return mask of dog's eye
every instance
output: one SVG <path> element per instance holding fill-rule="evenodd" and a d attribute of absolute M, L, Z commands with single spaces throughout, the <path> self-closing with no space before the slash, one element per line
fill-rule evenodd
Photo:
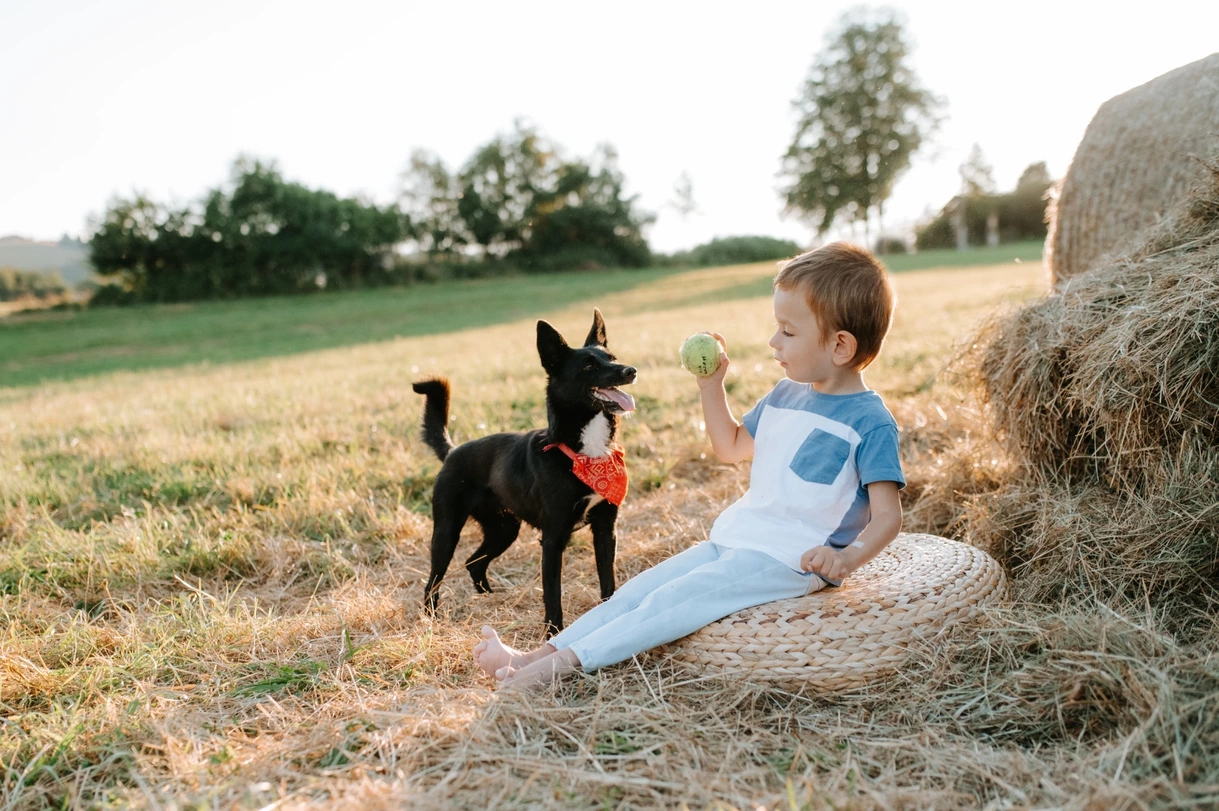
<path fill-rule="evenodd" d="M 592 371 L 594 367 L 594 364 L 590 363 L 584 365 L 583 370 L 586 371 Z"/>

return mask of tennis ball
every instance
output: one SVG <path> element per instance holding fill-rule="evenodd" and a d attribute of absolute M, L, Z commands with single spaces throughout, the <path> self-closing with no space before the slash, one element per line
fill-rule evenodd
<path fill-rule="evenodd" d="M 719 365 L 721 348 L 716 339 L 707 333 L 698 333 L 687 338 L 680 349 L 680 359 L 682 367 L 699 376 L 708 376 L 715 372 Z"/>

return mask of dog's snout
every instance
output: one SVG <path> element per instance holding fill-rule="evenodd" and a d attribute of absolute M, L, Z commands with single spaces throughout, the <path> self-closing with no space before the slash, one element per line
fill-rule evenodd
<path fill-rule="evenodd" d="M 626 367 L 624 372 L 630 383 L 636 382 L 637 374 L 637 369 L 634 367 Z"/>

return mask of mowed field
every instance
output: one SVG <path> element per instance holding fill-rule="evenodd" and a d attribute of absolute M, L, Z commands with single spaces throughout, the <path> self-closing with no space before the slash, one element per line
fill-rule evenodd
<path fill-rule="evenodd" d="M 35 311 L 0 319 L 0 388 L 116 371 L 174 367 L 204 362 L 221 363 L 292 354 L 391 339 L 457 331 L 528 317 L 543 310 L 555 311 L 575 302 L 598 301 L 606 296 L 681 275 L 679 271 L 655 269 L 521 276 L 285 298 L 276 297 L 132 308 L 101 308 L 84 312 Z M 964 251 L 933 251 L 889 257 L 887 264 L 895 273 L 937 267 L 990 265 L 1010 261 L 1040 262 L 1042 243 L 1033 242 Z M 639 304 L 655 312 L 672 306 L 732 300 L 768 292 L 766 275 L 702 288 L 666 289 L 666 298 L 646 298 Z"/>
<path fill-rule="evenodd" d="M 6 388 L 0 388 L 0 807 L 84 807 L 637 808 L 882 808 L 1020 807 L 1030 786 L 1068 786 L 1075 767 L 1070 743 L 1040 749 L 990 738 L 907 702 L 906 691 L 934 665 L 924 661 L 873 691 L 831 698 L 794 695 L 690 672 L 651 654 L 533 695 L 497 694 L 469 658 L 481 624 L 489 623 L 523 646 L 541 640 L 538 534 L 530 529 L 491 569 L 495 594 L 477 596 L 460 565 L 449 572 L 438 617 L 419 612 L 430 531 L 428 493 L 439 464 L 417 437 L 421 403 L 409 386 L 417 377 L 444 372 L 454 381 L 452 432 L 456 440 L 544 425 L 543 379 L 534 344 L 536 318 L 547 318 L 572 342 L 587 334 L 594 305 L 605 314 L 612 350 L 640 369 L 636 415 L 622 426 L 633 485 L 619 521 L 618 582 L 705 537 L 714 517 L 746 488 L 748 465 L 719 465 L 703 436 L 696 384 L 676 363 L 677 346 L 689 333 L 710 328 L 726 336 L 732 360 L 728 396 L 738 417 L 775 383 L 779 371 L 765 342 L 772 328 L 768 264 L 717 269 L 498 280 L 312 298 L 227 304 L 40 317 L 0 329 Z M 941 370 L 954 347 L 986 313 L 1045 291 L 1047 278 L 1038 261 L 896 273 L 898 315 L 883 355 L 866 375 L 907 430 L 946 419 L 960 399 Z M 564 607 L 569 621 L 596 603 L 597 589 L 588 531 L 576 534 L 564 561 Z M 275 305 L 285 310 L 260 320 L 251 313 Z M 313 332 L 292 333 L 292 323 L 316 325 Z M 457 560 L 474 548 L 468 532 Z"/>

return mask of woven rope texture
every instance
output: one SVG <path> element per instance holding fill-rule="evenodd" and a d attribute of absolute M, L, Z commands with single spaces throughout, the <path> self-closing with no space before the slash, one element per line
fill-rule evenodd
<path fill-rule="evenodd" d="M 666 647 L 665 652 L 704 671 L 737 674 L 752 681 L 820 692 L 836 692 L 864 685 L 893 671 L 907 658 L 911 644 L 950 631 L 953 625 L 976 614 L 981 607 L 1006 598 L 1006 578 L 1000 565 L 985 552 L 965 544 L 930 535 L 901 534 L 879 555 L 836 588 L 829 588 L 804 597 L 772 602 L 732 614 Z"/>

